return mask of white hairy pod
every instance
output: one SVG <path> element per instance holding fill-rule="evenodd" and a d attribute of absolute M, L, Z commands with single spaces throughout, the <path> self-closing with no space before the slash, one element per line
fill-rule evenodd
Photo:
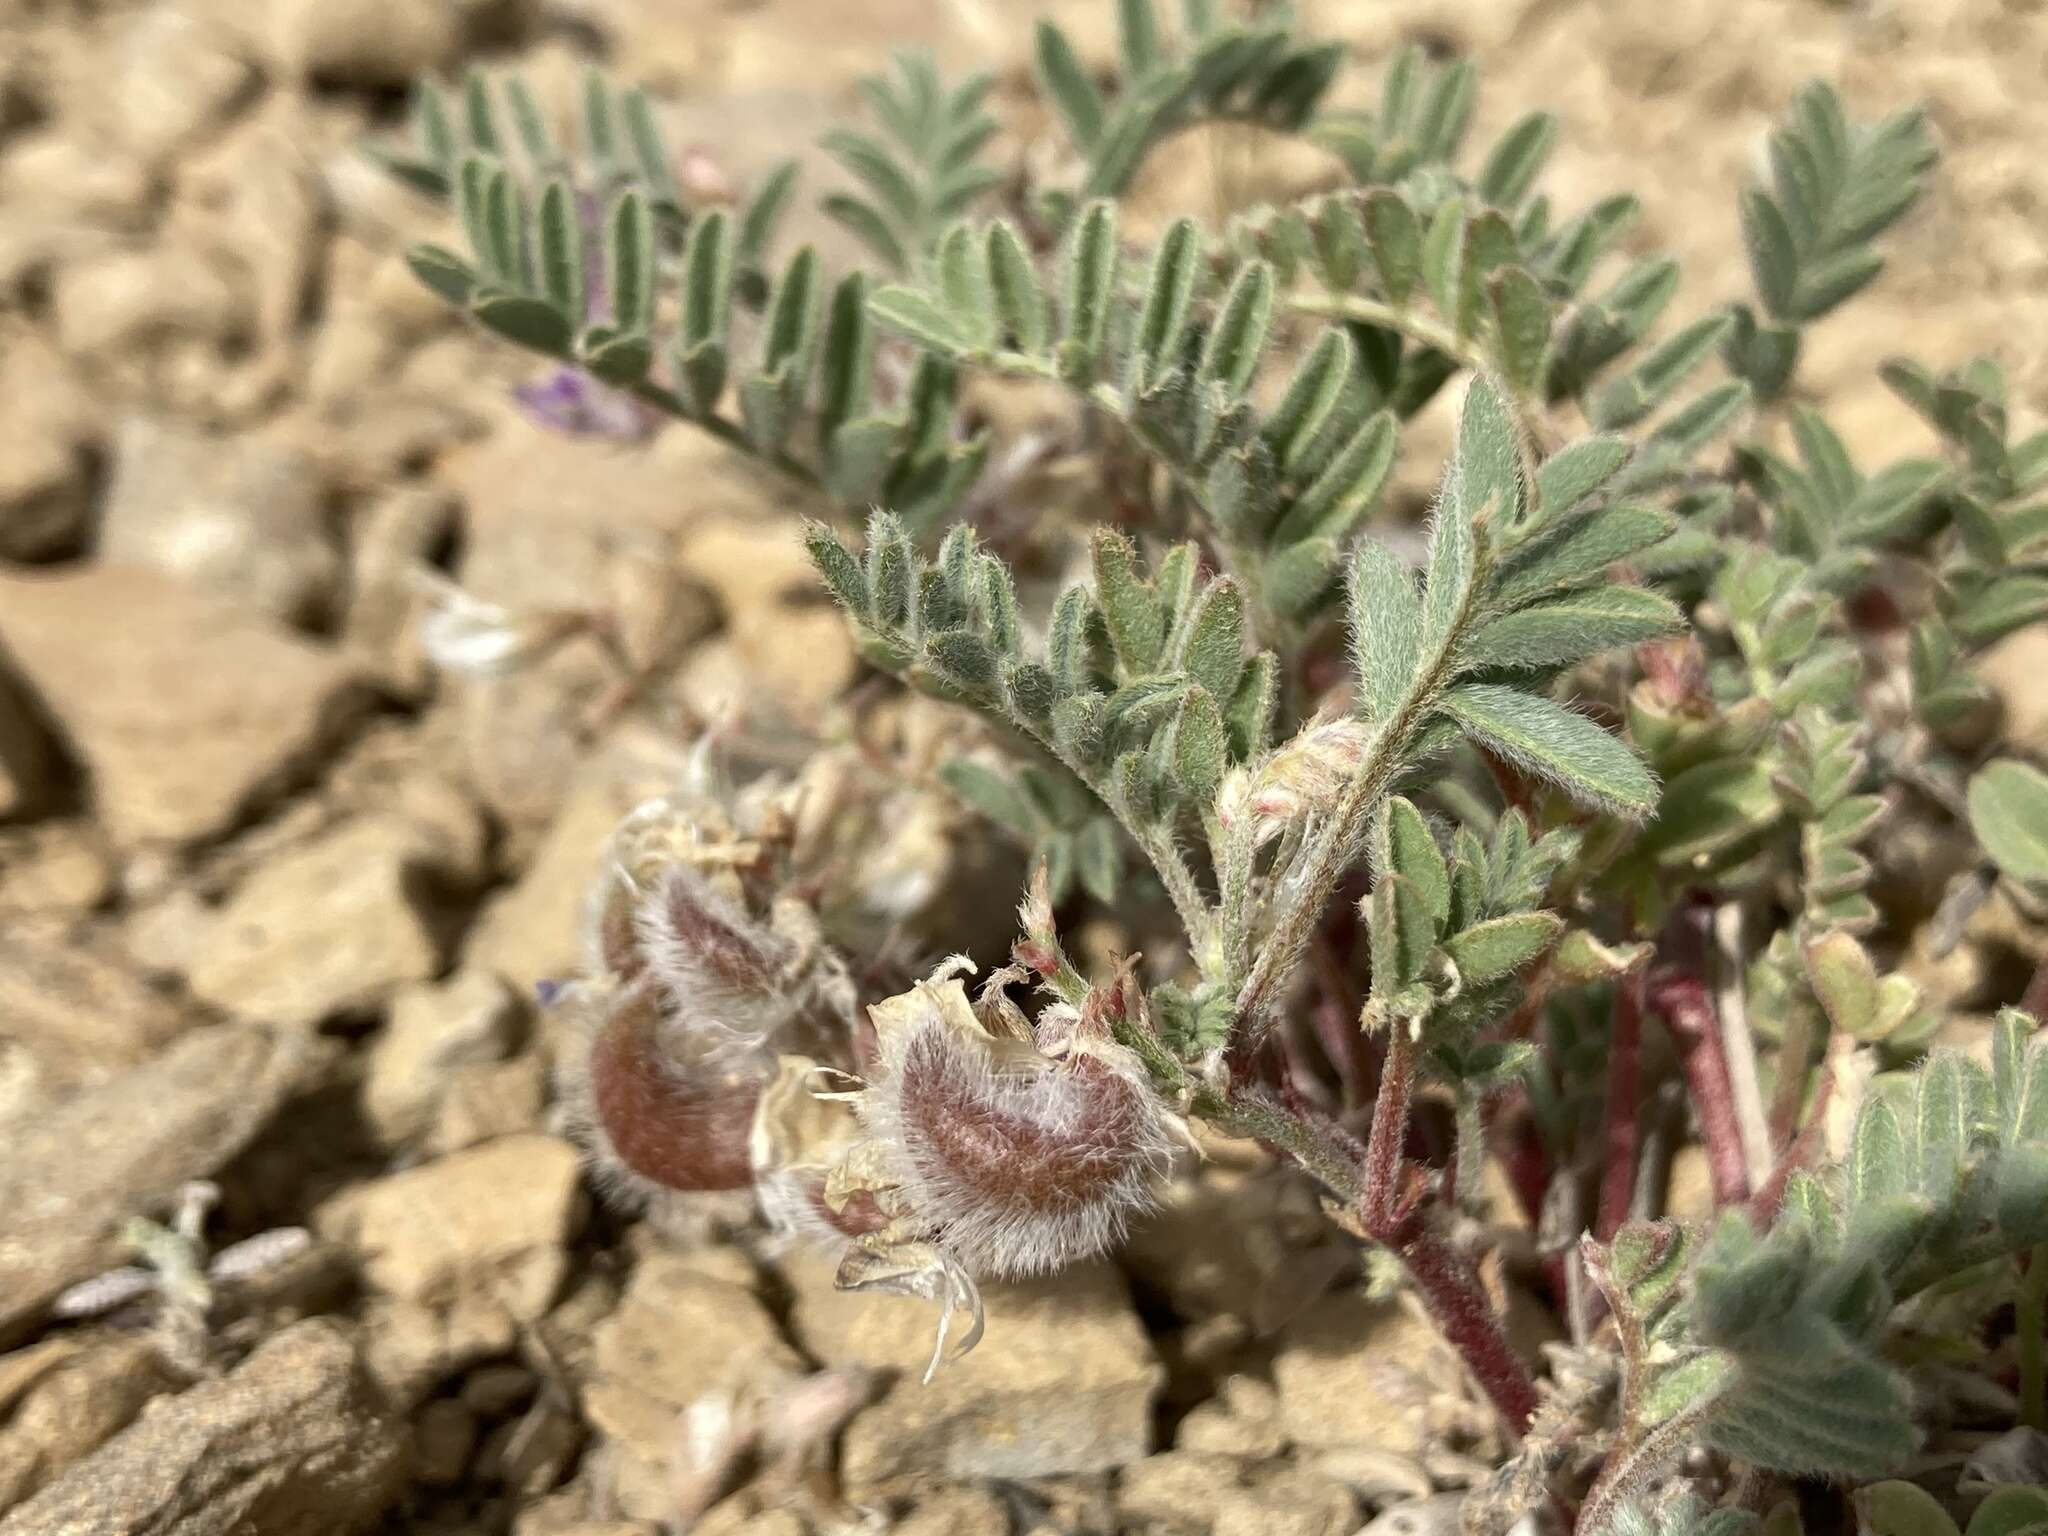
<path fill-rule="evenodd" d="M 1099 1255 L 1118 1242 L 1131 1219 L 1151 1206 L 1154 1186 L 1177 1148 L 1171 1113 L 1152 1090 L 1138 1061 L 1120 1046 L 1082 1030 L 1066 1034 L 1055 1056 L 1030 1041 L 992 1035 L 977 1018 L 959 981 L 929 981 L 869 1010 L 877 1032 L 877 1057 L 856 1106 L 887 1184 L 882 1200 L 904 1229 L 919 1230 L 972 1273 L 995 1277 L 1028 1276 Z"/>

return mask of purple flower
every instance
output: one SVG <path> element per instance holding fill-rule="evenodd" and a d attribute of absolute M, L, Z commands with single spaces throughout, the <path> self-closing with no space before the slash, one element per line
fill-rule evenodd
<path fill-rule="evenodd" d="M 606 384 L 580 369 L 563 365 L 540 379 L 514 387 L 514 397 L 523 412 L 541 427 L 567 435 L 642 440 L 651 435 L 658 422 L 653 412 L 629 395 Z"/>

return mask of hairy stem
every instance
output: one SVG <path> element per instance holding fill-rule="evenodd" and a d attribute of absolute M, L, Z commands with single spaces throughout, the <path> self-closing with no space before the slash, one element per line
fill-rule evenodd
<path fill-rule="evenodd" d="M 1644 1003 L 1662 1019 L 1679 1050 L 1681 1065 L 1706 1148 L 1717 1207 L 1746 1202 L 1750 1192 L 1748 1153 L 1725 1050 L 1725 1034 L 1706 970 L 1713 909 L 1697 902 L 1681 908 L 1667 925 L 1647 979 Z"/>
<path fill-rule="evenodd" d="M 1471 1267 L 1441 1234 L 1425 1223 L 1396 1248 L 1434 1320 L 1463 1359 L 1513 1434 L 1519 1437 L 1527 1428 L 1537 1405 L 1535 1387 L 1508 1340 L 1499 1319 Z"/>
<path fill-rule="evenodd" d="M 1697 1414 L 1681 1413 L 1643 1433 L 1632 1434 L 1608 1456 L 1579 1513 L 1574 1536 L 1596 1536 L 1611 1525 L 1620 1510 L 1640 1495 L 1697 1440 Z"/>
<path fill-rule="evenodd" d="M 1746 1016 L 1741 949 L 1741 907 L 1733 902 L 1718 906 L 1712 918 L 1713 955 L 1719 975 L 1714 994 L 1724 1056 L 1729 1072 L 1731 1091 L 1750 1184 L 1761 1184 L 1772 1171 L 1774 1150 L 1762 1097 L 1755 1040 Z"/>
<path fill-rule="evenodd" d="M 1649 1006 L 1661 1017 L 1679 1049 L 1682 1069 L 1702 1131 L 1717 1207 L 1745 1202 L 1749 1194 L 1747 1158 L 1712 995 L 1696 977 L 1668 976 L 1652 982 L 1648 994 Z"/>
<path fill-rule="evenodd" d="M 1249 1059 L 1271 1026 L 1270 1012 L 1278 989 L 1298 967 L 1322 912 L 1343 873 L 1357 857 L 1372 816 L 1409 759 L 1415 737 L 1425 725 L 1450 676 L 1452 661 L 1470 618 L 1473 595 L 1485 587 L 1483 569 L 1470 580 L 1464 601 L 1418 672 L 1401 703 L 1381 725 L 1367 749 L 1365 759 L 1315 840 L 1288 866 L 1291 891 L 1261 946 L 1236 999 L 1237 1028 L 1243 1032 L 1238 1059 Z"/>
<path fill-rule="evenodd" d="M 1615 997 L 1612 1016 L 1602 1142 L 1603 1163 L 1595 1235 L 1605 1243 L 1628 1218 L 1633 1197 L 1640 1142 L 1641 1094 L 1640 1062 L 1643 982 L 1639 974 L 1624 977 Z"/>
<path fill-rule="evenodd" d="M 1002 715 L 1076 777 L 1115 818 L 1136 847 L 1147 857 L 1165 888 L 1196 956 L 1208 955 L 1214 919 L 1206 897 L 1170 835 L 1141 825 L 1128 816 L 1114 793 L 1074 757 L 1065 752 L 1051 734 L 1023 716 L 1004 709 Z"/>
<path fill-rule="evenodd" d="M 1368 1231 L 1379 1232 L 1392 1226 L 1412 1095 L 1415 1047 L 1404 1023 L 1397 1022 L 1391 1030 L 1366 1151 L 1361 1217 Z"/>
<path fill-rule="evenodd" d="M 1195 1095 L 1194 1109 L 1226 1131 L 1252 1137 L 1286 1155 L 1323 1184 L 1356 1219 L 1356 1230 L 1395 1251 L 1437 1324 L 1515 1435 L 1525 1432 L 1537 1404 L 1535 1385 L 1510 1343 L 1471 1265 L 1422 1213 L 1399 1209 L 1400 1149 L 1412 1083 L 1412 1047 L 1390 1051 L 1368 1145 L 1361 1153 L 1355 1141 L 1334 1127 L 1320 1127 L 1260 1090 L 1240 1090 L 1226 1096 L 1210 1089 Z"/>
<path fill-rule="evenodd" d="M 1296 313 L 1320 318 L 1367 325 L 1395 332 L 1454 359 L 1462 366 L 1473 371 L 1485 369 L 1489 363 L 1482 349 L 1437 319 L 1405 307 L 1357 295 L 1304 293 L 1289 296 L 1286 305 Z"/>
<path fill-rule="evenodd" d="M 1828 1105 L 1834 1091 L 1840 1055 L 1853 1046 L 1846 1036 L 1836 1036 L 1830 1043 L 1825 1066 L 1811 1111 L 1780 1157 L 1777 1164 L 1758 1191 L 1751 1204 L 1752 1217 L 1760 1229 L 1767 1227 L 1775 1217 L 1792 1174 L 1813 1161 L 1821 1149 Z"/>
<path fill-rule="evenodd" d="M 679 395 L 649 378 L 626 387 L 634 397 L 685 424 L 696 427 L 770 466 L 807 489 L 821 490 L 824 483 L 813 470 L 785 452 L 764 453 L 752 443 L 738 425 L 718 416 L 699 416 L 691 413 Z"/>

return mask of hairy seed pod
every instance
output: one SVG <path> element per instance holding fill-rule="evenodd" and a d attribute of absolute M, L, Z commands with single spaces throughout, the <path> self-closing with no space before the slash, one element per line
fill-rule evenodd
<path fill-rule="evenodd" d="M 747 1189 L 754 1181 L 750 1144 L 761 1082 L 734 1074 L 710 1074 L 693 1082 L 663 1048 L 664 1021 L 658 992 L 644 983 L 613 997 L 588 1052 L 589 1105 L 601 1160 L 664 1189 L 697 1192 Z"/>
<path fill-rule="evenodd" d="M 721 897 L 696 870 L 679 864 L 666 869 L 637 907 L 634 920 L 639 950 L 650 970 L 680 1006 L 721 1021 L 735 1036 L 760 1041 L 789 1016 L 790 1007 L 781 985 L 792 961 L 792 946 Z"/>
<path fill-rule="evenodd" d="M 1077 1041 L 1062 1059 L 1053 1059 L 1026 1042 L 997 1039 L 981 1028 L 958 981 L 928 982 L 873 1009 L 881 1057 L 858 1106 L 868 1133 L 883 1150 L 895 1185 L 891 1198 L 972 1272 L 1005 1278 L 1039 1273 L 1106 1252 L 1152 1200 L 1152 1186 L 1174 1153 L 1169 1114 L 1127 1052 L 1109 1041 Z"/>

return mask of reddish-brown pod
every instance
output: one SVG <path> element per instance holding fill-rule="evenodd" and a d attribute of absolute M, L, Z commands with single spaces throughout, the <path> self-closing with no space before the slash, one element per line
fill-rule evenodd
<path fill-rule="evenodd" d="M 1047 1056 L 1030 1042 L 993 1036 L 981 1025 L 958 981 L 928 982 L 873 1009 L 881 1055 L 858 1105 L 867 1132 L 883 1150 L 895 1184 L 892 1200 L 972 1273 L 1001 1277 L 1041 1273 L 1109 1250 L 1133 1217 L 1151 1206 L 1155 1181 L 1174 1155 L 1173 1119 L 1126 1051 L 1106 1040 L 1069 1039 L 1061 1056 Z"/>
<path fill-rule="evenodd" d="M 588 1067 L 590 1104 L 600 1158 L 670 1191 L 700 1192 L 741 1190 L 754 1183 L 748 1146 L 760 1093 L 759 1081 L 731 1072 L 690 1075 L 662 1049 L 663 1020 L 660 996 L 653 984 L 643 983 L 615 996 L 590 1044 Z"/>

